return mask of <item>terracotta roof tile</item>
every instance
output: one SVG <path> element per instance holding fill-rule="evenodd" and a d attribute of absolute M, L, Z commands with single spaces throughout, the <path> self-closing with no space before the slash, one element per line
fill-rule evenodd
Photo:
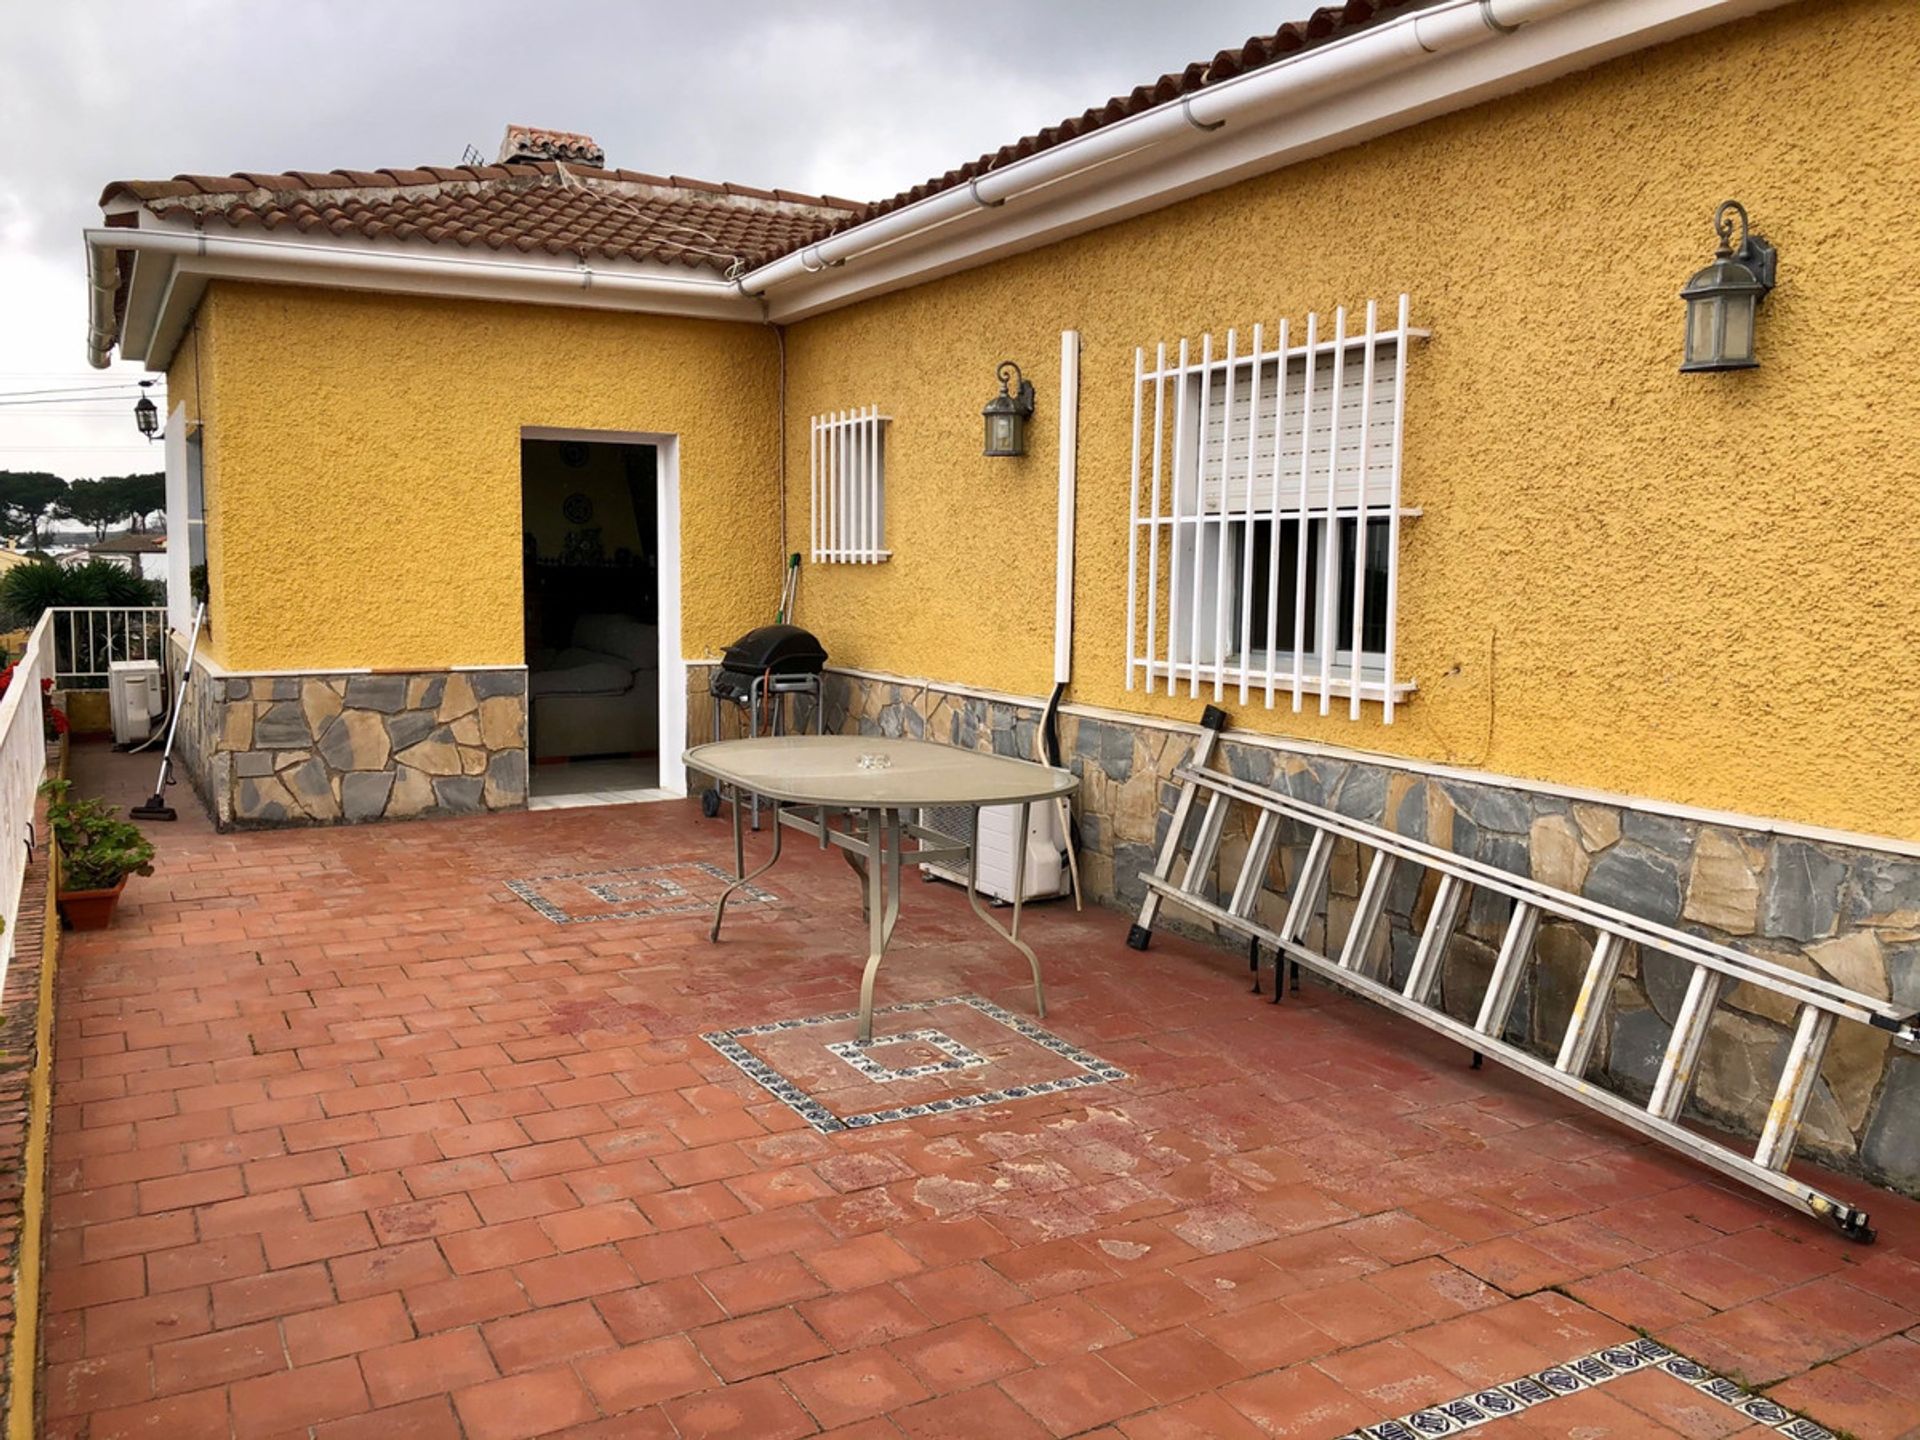
<path fill-rule="evenodd" d="M 687 265 L 725 272 L 737 262 L 760 263 L 794 247 L 854 208 L 853 203 L 752 187 L 535 161 L 490 165 L 361 171 L 243 172 L 234 176 L 180 176 L 165 182 L 127 181 L 107 186 L 100 203 L 131 196 L 159 218 L 205 226 L 216 221 L 235 229 L 294 230 L 500 250 Z"/>
<path fill-rule="evenodd" d="M 832 196 L 593 167 L 572 161 L 510 159 L 490 165 L 176 176 L 170 181 L 118 181 L 105 188 L 100 204 L 131 197 L 159 218 L 243 229 L 324 231 L 396 241 L 704 267 L 725 273 L 737 265 L 756 266 L 836 232 L 960 185 L 999 167 L 1385 19 L 1395 18 L 1438 0 L 1348 0 L 1146 84 L 887 199 L 869 204 Z M 501 155 L 512 156 L 516 145 L 571 154 L 593 146 L 589 136 L 511 126 Z"/>
<path fill-rule="evenodd" d="M 804 244 L 965 183 L 989 172 L 1130 116 L 1287 57 L 1303 49 L 1344 36 L 1369 25 L 1436 4 L 1440 0 L 1347 0 L 1347 4 L 1321 7 L 1303 21 L 1284 24 L 1273 34 L 1253 37 L 1238 48 L 1220 51 L 1210 62 L 1196 62 L 1098 106 L 887 199 L 864 205 L 845 217 L 831 222 Z"/>

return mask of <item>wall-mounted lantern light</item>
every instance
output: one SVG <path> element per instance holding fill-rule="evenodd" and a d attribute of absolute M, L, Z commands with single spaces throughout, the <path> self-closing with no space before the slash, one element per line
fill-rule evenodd
<path fill-rule="evenodd" d="M 989 457 L 1022 456 L 1026 453 L 1025 427 L 1035 410 L 1035 394 L 1033 384 L 1022 377 L 1019 367 L 1013 361 L 1003 361 L 995 368 L 1001 387 L 999 394 L 992 398 L 982 411 L 985 423 L 984 455 Z"/>
<path fill-rule="evenodd" d="M 146 391 L 154 382 L 150 380 L 143 380 L 139 382 L 142 391 L 134 408 L 136 424 L 141 434 L 150 441 L 156 438 L 160 429 L 160 419 L 158 409 Z"/>
<path fill-rule="evenodd" d="M 1759 303 L 1774 286 L 1777 263 L 1776 251 L 1763 237 L 1750 233 L 1747 213 L 1739 201 L 1727 200 L 1718 207 L 1713 225 L 1720 241 L 1712 262 L 1693 276 L 1679 294 L 1688 303 L 1683 372 L 1705 372 L 1755 368 L 1759 363 L 1755 355 L 1755 318 Z M 1736 246 L 1733 237 L 1737 216 L 1740 243 Z"/>

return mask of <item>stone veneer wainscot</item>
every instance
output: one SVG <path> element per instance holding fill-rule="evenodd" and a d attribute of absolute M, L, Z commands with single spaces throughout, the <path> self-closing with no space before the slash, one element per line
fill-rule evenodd
<path fill-rule="evenodd" d="M 180 768 L 206 800 L 220 828 L 405 818 L 523 808 L 528 788 L 526 676 L 518 669 L 383 674 L 240 676 L 218 673 L 198 663 L 177 747 Z"/>

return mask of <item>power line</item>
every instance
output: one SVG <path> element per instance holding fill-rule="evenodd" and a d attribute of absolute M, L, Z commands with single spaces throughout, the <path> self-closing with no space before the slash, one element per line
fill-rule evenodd
<path fill-rule="evenodd" d="M 137 382 L 114 382 L 116 383 L 88 386 L 78 385 L 54 388 L 12 391 L 0 391 L 0 401 L 18 398 L 69 395 L 76 395 L 90 398 L 109 393 L 129 392 L 144 388 Z"/>
<path fill-rule="evenodd" d="M 125 403 L 134 397 L 111 395 L 83 395 L 85 396 L 57 397 L 11 398 L 0 396 L 0 408 L 59 406 L 78 404 L 99 404 L 111 401 Z"/>

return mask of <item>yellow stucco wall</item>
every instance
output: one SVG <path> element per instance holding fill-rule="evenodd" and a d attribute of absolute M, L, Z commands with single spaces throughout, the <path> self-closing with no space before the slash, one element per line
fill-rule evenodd
<path fill-rule="evenodd" d="M 215 659 L 232 669 L 415 668 L 522 663 L 521 429 L 526 426 L 679 435 L 684 653 L 704 655 L 771 615 L 778 596 L 776 338 L 765 326 L 268 286 L 215 284 L 201 307 L 208 415 L 209 571 Z M 191 341 L 176 358 L 169 394 L 188 394 Z"/>
<path fill-rule="evenodd" d="M 1719 29 L 1037 252 L 801 323 L 791 331 L 788 521 L 798 548 L 806 534 L 808 414 L 872 403 L 891 416 L 886 566 L 807 568 L 800 619 L 821 632 L 838 663 L 1038 695 L 1051 683 L 1059 331 L 1083 333 L 1074 699 L 1190 719 L 1201 703 L 1124 688 L 1132 348 L 1318 310 L 1409 292 L 1433 339 L 1413 352 L 1407 396 L 1404 492 L 1426 515 L 1404 531 L 1400 669 L 1421 687 L 1390 729 L 1370 704 L 1360 722 L 1235 706 L 1235 725 L 1410 757 L 1920 840 L 1920 625 L 1914 614 L 1915 501 L 1920 499 L 1920 310 L 1912 302 L 1913 161 L 1920 147 L 1920 7 L 1903 0 L 1813 0 Z M 1710 256 L 1712 207 L 1736 195 L 1781 253 L 1780 285 L 1762 309 L 1757 373 L 1681 376 L 1681 283 Z M 1030 455 L 1021 461 L 981 459 L 979 414 L 1002 356 L 1018 360 L 1040 389 Z"/>

